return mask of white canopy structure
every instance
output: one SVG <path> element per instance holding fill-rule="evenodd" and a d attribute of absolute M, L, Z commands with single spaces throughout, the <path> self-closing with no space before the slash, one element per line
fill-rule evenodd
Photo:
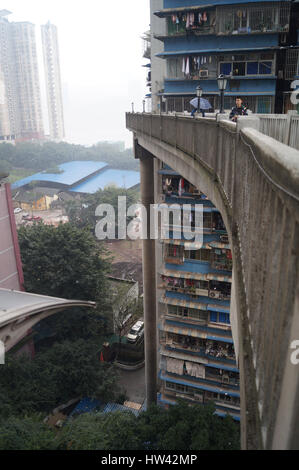
<path fill-rule="evenodd" d="M 82 307 L 95 308 L 95 302 L 76 300 L 71 300 L 28 293 L 15 290 L 0 289 L 0 340 L 4 343 L 6 352 L 10 349 L 22 339 L 30 328 L 43 319 L 51 315 L 68 308 L 77 307 Z"/>

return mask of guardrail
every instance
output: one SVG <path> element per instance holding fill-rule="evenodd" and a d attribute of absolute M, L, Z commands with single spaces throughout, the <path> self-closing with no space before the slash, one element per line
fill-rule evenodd
<path fill-rule="evenodd" d="M 299 150 L 299 114 L 256 114 L 250 113 L 250 117 L 255 117 L 259 119 L 259 130 L 261 133 L 273 138 L 295 149 Z M 145 126 L 144 129 L 139 128 L 138 131 L 144 131 L 147 133 L 152 133 L 157 137 L 157 130 L 155 124 L 150 128 L 148 128 L 149 121 L 145 119 L 144 122 Z M 174 113 L 161 114 L 165 117 L 171 117 L 189 118 L 192 123 L 195 120 L 189 114 L 183 113 Z M 213 113 L 206 113 L 206 119 L 215 120 L 217 114 Z M 160 114 L 152 114 L 153 117 L 150 124 L 151 126 L 156 117 L 156 119 L 158 125 Z M 222 116 L 222 119 L 226 119 L 229 120 L 229 114 L 227 113 Z M 169 129 L 163 132 L 163 134 L 167 135 L 169 140 Z M 174 140 L 170 138 L 171 141 Z"/>
<path fill-rule="evenodd" d="M 296 149 L 299 150 L 299 115 L 287 114 L 283 115 L 277 114 L 278 115 L 256 115 L 260 121 L 260 132 Z"/>

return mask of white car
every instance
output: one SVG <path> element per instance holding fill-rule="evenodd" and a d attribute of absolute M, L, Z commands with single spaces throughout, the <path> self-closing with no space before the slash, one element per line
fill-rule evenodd
<path fill-rule="evenodd" d="M 18 213 L 22 212 L 23 209 L 21 208 L 15 208 L 14 210 L 14 214 L 18 214 Z"/>
<path fill-rule="evenodd" d="M 141 337 L 144 331 L 144 321 L 142 320 L 138 320 L 132 327 L 126 337 L 127 337 L 127 341 L 132 343 L 136 342 L 139 337 Z"/>

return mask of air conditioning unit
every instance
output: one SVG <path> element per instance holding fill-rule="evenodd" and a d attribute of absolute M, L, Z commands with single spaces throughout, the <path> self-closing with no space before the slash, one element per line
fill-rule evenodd
<path fill-rule="evenodd" d="M 209 73 L 209 71 L 207 70 L 200 70 L 199 73 L 199 75 L 201 78 L 208 77 Z"/>
<path fill-rule="evenodd" d="M 209 297 L 214 298 L 220 298 L 221 293 L 216 291 L 211 291 L 209 295 Z"/>

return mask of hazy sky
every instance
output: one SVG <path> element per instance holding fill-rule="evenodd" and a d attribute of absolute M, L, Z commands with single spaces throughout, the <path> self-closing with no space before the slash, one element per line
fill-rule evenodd
<path fill-rule="evenodd" d="M 49 21 L 57 26 L 60 52 L 61 75 L 63 87 L 63 94 L 66 134 L 66 140 L 70 142 L 89 145 L 102 140 L 124 140 L 127 147 L 132 145 L 132 134 L 125 129 L 125 112 L 131 110 L 131 103 L 134 102 L 136 111 L 142 111 L 142 101 L 149 90 L 146 86 L 146 74 L 148 69 L 141 66 L 149 61 L 142 57 L 143 51 L 142 34 L 149 29 L 150 18 L 149 9 L 149 0 L 116 0 L 112 1 L 94 0 L 8 0 L 3 2 L 0 9 L 6 9 L 14 13 L 8 17 L 9 21 L 29 21 L 35 24 L 39 55 L 40 76 L 42 89 L 42 98 L 45 103 L 45 96 L 40 39 L 40 25 Z M 45 105 L 42 106 L 46 132 L 48 120 Z"/>

